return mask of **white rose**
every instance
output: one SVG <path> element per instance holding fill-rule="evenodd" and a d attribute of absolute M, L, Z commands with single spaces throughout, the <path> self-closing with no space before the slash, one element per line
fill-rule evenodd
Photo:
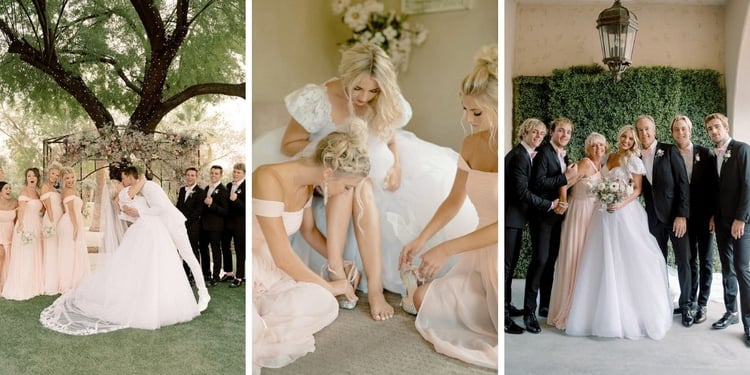
<path fill-rule="evenodd" d="M 398 34 L 398 33 L 395 29 L 390 26 L 389 26 L 383 31 L 383 35 L 387 38 L 386 39 L 390 41 L 394 39 Z"/>
<path fill-rule="evenodd" d="M 357 4 L 350 7 L 346 12 L 344 19 L 344 23 L 356 32 L 362 30 L 366 28 L 369 17 L 369 12 L 367 12 L 363 9 L 362 4 Z"/>

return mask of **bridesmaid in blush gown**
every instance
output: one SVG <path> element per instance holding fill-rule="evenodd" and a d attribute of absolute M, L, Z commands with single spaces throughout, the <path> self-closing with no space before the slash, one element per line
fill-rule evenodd
<path fill-rule="evenodd" d="M 323 138 L 312 157 L 258 167 L 253 173 L 253 232 L 252 254 L 253 300 L 252 318 L 253 330 L 253 373 L 258 373 L 262 367 L 278 368 L 282 367 L 315 350 L 314 334 L 334 321 L 338 314 L 336 295 L 343 295 L 352 302 L 357 300 L 350 279 L 327 281 L 308 268 L 292 249 L 288 236 L 298 231 L 315 249 L 326 247 L 326 240 L 315 226 L 311 203 L 314 185 L 323 186 L 324 200 L 349 190 L 360 195 L 359 187 L 370 167 L 365 138 L 366 125 L 360 120 L 351 120 L 351 127 L 347 133 L 336 131 Z"/>
<path fill-rule="evenodd" d="M 26 300 L 34 297 L 43 294 L 43 257 L 41 237 L 41 213 L 43 206 L 37 191 L 40 174 L 38 168 L 28 168 L 25 172 L 26 186 L 19 195 L 18 200 L 19 205 L 17 210 L 18 216 L 14 230 L 11 249 L 11 255 L 7 267 L 7 278 L 2 293 L 3 298 L 14 300 Z"/>
<path fill-rule="evenodd" d="M 609 155 L 602 169 L 602 179 L 632 180 L 632 192 L 619 203 L 609 204 L 606 210 L 595 210 L 586 235 L 578 269 L 565 333 L 574 336 L 593 336 L 638 339 L 645 336 L 654 339 L 662 339 L 671 326 L 673 318 L 673 312 L 665 260 L 655 239 L 649 232 L 645 209 L 637 199 L 641 189 L 641 182 L 646 170 L 640 158 L 635 128 L 628 124 L 618 133 L 619 147 L 617 152 Z"/>
<path fill-rule="evenodd" d="M 2 291 L 7 275 L 7 265 L 10 258 L 10 253 L 14 227 L 16 216 L 16 210 L 19 202 L 11 197 L 11 185 L 4 181 L 0 181 L 0 291 Z"/>
<path fill-rule="evenodd" d="M 407 312 L 418 310 L 415 327 L 425 339 L 433 344 L 437 352 L 476 365 L 496 369 L 498 365 L 498 221 L 498 180 L 497 45 L 483 47 L 479 52 L 472 72 L 463 80 L 460 93 L 464 112 L 463 120 L 471 126 L 472 133 L 464 139 L 451 192 L 416 239 L 404 246 L 399 260 L 408 293 L 401 303 Z M 440 243 L 419 254 L 428 239 L 456 215 L 467 196 L 476 206 L 479 222 L 473 232 Z M 443 276 L 415 289 L 417 279 L 431 279 L 440 270 L 448 257 L 460 253 L 457 263 Z M 416 256 L 422 257 L 418 270 L 411 264 Z"/>
<path fill-rule="evenodd" d="M 76 176 L 74 170 L 68 166 L 61 170 L 63 185 L 63 202 L 65 211 L 58 224 L 58 243 L 59 255 L 58 259 L 59 281 L 59 288 L 63 293 L 76 287 L 79 281 L 90 272 L 90 267 L 86 242 L 86 233 L 82 211 L 83 202 L 74 188 L 76 181 Z"/>
<path fill-rule="evenodd" d="M 573 181 L 569 186 L 571 192 L 566 216 L 562 225 L 560 251 L 556 262 L 547 323 L 560 329 L 564 329 L 567 321 L 567 317 L 570 307 L 570 301 L 575 283 L 576 272 L 585 235 L 594 209 L 598 207 L 595 196 L 590 192 L 590 187 L 600 181 L 601 160 L 607 149 L 606 139 L 601 134 L 594 132 L 587 137 L 585 144 L 587 156 L 578 162 L 578 181 Z M 561 189 L 560 202 L 565 202 L 567 198 L 567 186 Z"/>
<path fill-rule="evenodd" d="M 46 169 L 46 180 L 42 186 L 40 199 L 44 205 L 45 211 L 42 221 L 42 244 L 44 256 L 44 293 L 48 295 L 52 295 L 60 293 L 60 275 L 58 267 L 58 235 L 57 230 L 58 223 L 63 213 L 61 193 L 57 191 L 55 186 L 59 179 L 62 166 L 58 163 L 53 163 Z"/>

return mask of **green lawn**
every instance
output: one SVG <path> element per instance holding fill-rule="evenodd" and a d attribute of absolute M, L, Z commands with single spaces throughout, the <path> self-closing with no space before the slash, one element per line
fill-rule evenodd
<path fill-rule="evenodd" d="M 209 289 L 212 299 L 207 310 L 191 322 L 165 327 L 154 331 L 135 329 L 126 329 L 109 333 L 89 336 L 69 336 L 46 329 L 38 322 L 40 311 L 53 302 L 58 296 L 40 296 L 27 301 L 12 301 L 0 298 L 0 374 L 166 374 L 245 374 L 245 286 L 238 289 L 228 288 L 229 283 L 221 283 Z"/>

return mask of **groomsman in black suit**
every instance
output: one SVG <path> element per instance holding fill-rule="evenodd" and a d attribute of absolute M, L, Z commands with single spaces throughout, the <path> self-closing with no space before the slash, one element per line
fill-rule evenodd
<path fill-rule="evenodd" d="M 716 146 L 717 169 L 719 170 L 719 188 L 715 193 L 718 203 L 712 227 L 715 231 L 722 269 L 726 313 L 711 327 L 715 329 L 722 329 L 738 322 L 737 309 L 737 290 L 739 286 L 741 316 L 744 329 L 744 343 L 750 348 L 750 231 L 748 227 L 750 220 L 750 145 L 733 139 L 729 135 L 729 124 L 726 115 L 715 113 L 707 116 L 704 121 L 704 125 L 711 139 Z"/>
<path fill-rule="evenodd" d="M 186 169 L 185 174 L 185 183 L 187 184 L 179 189 L 177 200 L 175 205 L 186 218 L 185 224 L 190 244 L 197 259 L 200 260 L 199 241 L 201 229 L 201 215 L 204 205 L 205 191 L 197 185 L 198 172 L 196 168 L 192 167 Z M 184 264 L 185 270 L 191 283 L 194 284 L 194 276 L 190 271 L 186 264 Z"/>
<path fill-rule="evenodd" d="M 512 320 L 511 316 L 523 315 L 523 311 L 514 307 L 511 302 L 511 283 L 521 249 L 523 228 L 528 223 L 529 207 L 540 210 L 548 209 L 557 205 L 558 200 L 550 201 L 536 195 L 529 190 L 529 183 L 532 167 L 532 160 L 536 153 L 535 149 L 541 144 L 546 134 L 546 125 L 538 119 L 531 118 L 524 121 L 520 126 L 518 131 L 521 141 L 505 155 L 505 278 L 505 332 L 515 334 L 523 333 L 523 329 Z"/>
<path fill-rule="evenodd" d="M 548 207 L 532 210 L 530 220 L 530 232 L 532 244 L 532 255 L 526 278 L 524 302 L 524 322 L 528 331 L 532 333 L 537 333 L 541 331 L 535 313 L 537 306 L 537 295 L 539 295 L 539 316 L 547 317 L 554 272 L 554 267 L 559 251 L 561 227 L 563 216 L 554 211 L 556 205 L 552 204 Z M 530 183 L 530 191 L 548 201 L 554 201 L 559 199 L 559 189 L 577 176 L 577 164 L 571 164 L 564 148 L 569 142 L 573 131 L 572 121 L 566 118 L 557 118 L 550 124 L 551 136 L 550 142 L 539 145 L 533 162 Z"/>
<path fill-rule="evenodd" d="M 210 168 L 210 182 L 206 189 L 206 196 L 203 201 L 204 205 L 201 220 L 201 226 L 200 245 L 202 272 L 210 278 L 208 281 L 209 286 L 216 285 L 219 281 L 219 277 L 222 265 L 222 253 L 221 244 L 225 223 L 225 219 L 228 209 L 228 199 L 229 193 L 225 186 L 221 184 L 221 179 L 223 171 L 221 166 L 215 165 Z M 209 245 L 211 250 L 211 257 L 213 264 L 213 271 L 209 267 Z"/>
<path fill-rule="evenodd" d="M 685 163 L 690 190 L 690 216 L 687 222 L 690 247 L 690 261 L 692 286 L 689 300 L 694 310 L 694 324 L 705 322 L 707 312 L 706 307 L 709 299 L 713 272 L 713 234 L 709 227 L 710 220 L 716 209 L 715 200 L 706 198 L 713 196 L 718 188 L 718 174 L 716 168 L 716 159 L 714 153 L 707 148 L 691 142 L 692 122 L 687 116 L 677 114 L 672 121 L 671 130 L 676 145 Z"/>
<path fill-rule="evenodd" d="M 245 257 L 246 253 L 245 244 L 245 173 L 245 163 L 236 163 L 233 167 L 233 181 L 227 184 L 227 190 L 229 190 L 228 207 L 228 212 L 225 218 L 225 226 L 224 237 L 222 241 L 222 248 L 225 268 L 225 272 L 232 271 L 232 265 L 231 242 L 234 241 L 234 246 L 237 264 L 234 279 L 230 285 L 230 288 L 236 288 L 242 286 L 245 276 Z"/>
<path fill-rule="evenodd" d="M 678 150 L 674 145 L 659 142 L 655 140 L 656 125 L 654 119 L 649 115 L 641 115 L 636 120 L 637 135 L 642 146 L 642 159 L 646 169 L 646 177 L 642 183 L 642 194 L 645 201 L 650 233 L 656 238 L 666 261 L 668 252 L 668 242 L 671 241 L 678 270 L 678 277 L 681 291 L 679 302 L 682 324 L 686 327 L 693 326 L 694 320 L 689 301 L 692 289 L 690 261 L 690 248 L 687 225 L 690 209 L 689 185 L 685 163 Z"/>

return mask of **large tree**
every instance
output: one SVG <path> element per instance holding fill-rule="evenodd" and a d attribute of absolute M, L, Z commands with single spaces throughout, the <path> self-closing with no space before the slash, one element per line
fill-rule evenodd
<path fill-rule="evenodd" d="M 210 99 L 212 94 L 245 97 L 244 53 L 245 49 L 245 0 L 131 0 L 129 4 L 122 0 L 1 0 L 0 5 L 0 31 L 4 37 L 0 44 L 0 98 L 33 114 L 53 115 L 71 121 L 89 118 L 98 129 L 121 125 L 147 133 L 153 132 L 165 115 L 191 98 Z"/>

